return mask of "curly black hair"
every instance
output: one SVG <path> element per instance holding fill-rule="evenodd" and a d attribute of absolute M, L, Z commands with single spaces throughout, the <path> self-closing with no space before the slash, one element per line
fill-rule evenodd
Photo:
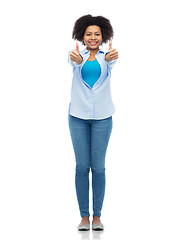
<path fill-rule="evenodd" d="M 81 42 L 84 44 L 83 41 L 84 34 L 88 26 L 95 25 L 100 27 L 102 35 L 102 43 L 106 43 L 107 42 L 113 38 L 114 32 L 109 20 L 106 18 L 102 16 L 93 16 L 89 14 L 87 15 L 85 15 L 76 20 L 76 22 L 75 22 L 72 34 L 72 38 Z"/>

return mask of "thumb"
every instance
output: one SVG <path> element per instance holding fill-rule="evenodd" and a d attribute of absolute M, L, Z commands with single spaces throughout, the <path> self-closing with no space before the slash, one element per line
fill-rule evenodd
<path fill-rule="evenodd" d="M 79 52 L 79 45 L 77 41 L 76 44 L 76 50 L 79 54 L 80 50 Z"/>
<path fill-rule="evenodd" d="M 109 52 L 112 48 L 112 41 L 110 39 L 109 44 Z"/>

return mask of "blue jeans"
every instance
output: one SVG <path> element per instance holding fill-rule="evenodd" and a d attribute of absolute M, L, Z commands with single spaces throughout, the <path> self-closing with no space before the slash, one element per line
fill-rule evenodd
<path fill-rule="evenodd" d="M 86 120 L 74 117 L 69 114 L 69 127 L 74 150 L 75 154 L 76 162 L 76 168 L 75 181 L 76 191 L 80 212 L 81 217 L 90 216 L 89 211 L 89 172 L 91 168 L 92 174 L 92 182 L 93 204 L 93 216 L 101 216 L 101 212 L 104 198 L 105 190 L 105 157 L 108 144 L 112 129 L 112 117 L 100 120 Z"/>

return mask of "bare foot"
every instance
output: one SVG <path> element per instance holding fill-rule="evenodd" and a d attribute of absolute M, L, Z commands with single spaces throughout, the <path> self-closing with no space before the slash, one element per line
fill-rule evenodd
<path fill-rule="evenodd" d="M 80 225 L 86 225 L 90 224 L 89 217 L 82 217 L 82 219 Z"/>

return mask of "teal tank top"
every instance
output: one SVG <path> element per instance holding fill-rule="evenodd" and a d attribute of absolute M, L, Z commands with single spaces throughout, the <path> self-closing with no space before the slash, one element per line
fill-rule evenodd
<path fill-rule="evenodd" d="M 99 78 L 101 74 L 101 69 L 100 65 L 97 60 L 96 58 L 94 61 L 89 61 L 87 60 L 83 66 L 81 70 L 82 77 L 85 82 L 92 88 L 93 86 Z"/>

